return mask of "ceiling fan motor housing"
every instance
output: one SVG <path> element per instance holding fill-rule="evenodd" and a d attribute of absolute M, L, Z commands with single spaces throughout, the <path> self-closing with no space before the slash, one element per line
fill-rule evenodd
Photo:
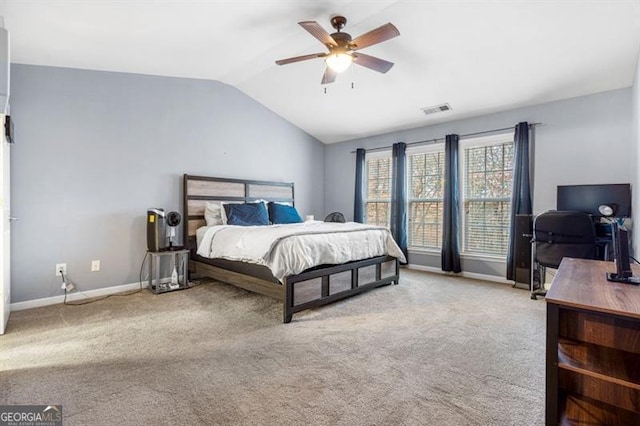
<path fill-rule="evenodd" d="M 351 42 L 352 38 L 349 33 L 341 32 L 335 32 L 337 33 L 332 33 L 331 36 L 335 41 L 338 45 L 338 47 L 345 50 L 349 50 L 349 43 Z"/>
<path fill-rule="evenodd" d="M 341 32 L 341 29 L 345 26 L 347 21 L 345 17 L 341 16 L 333 16 L 330 21 L 332 26 L 337 32 L 330 34 L 330 35 L 337 44 L 337 48 L 334 46 L 327 46 L 332 53 L 345 53 L 351 50 L 350 45 L 352 38 L 349 33 Z"/>

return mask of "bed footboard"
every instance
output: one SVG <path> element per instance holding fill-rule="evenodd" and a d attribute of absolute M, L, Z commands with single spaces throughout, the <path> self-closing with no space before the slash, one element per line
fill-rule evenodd
<path fill-rule="evenodd" d="M 391 284 L 398 284 L 399 276 L 399 263 L 397 259 L 389 256 L 381 256 L 373 258 L 356 261 L 301 273 L 297 275 L 286 277 L 284 285 L 285 289 L 283 315 L 283 323 L 291 322 L 293 314 L 300 311 L 320 306 L 364 292 L 380 286 Z M 308 287 L 305 294 L 303 287 Z M 316 294 L 318 289 L 321 294 Z"/>

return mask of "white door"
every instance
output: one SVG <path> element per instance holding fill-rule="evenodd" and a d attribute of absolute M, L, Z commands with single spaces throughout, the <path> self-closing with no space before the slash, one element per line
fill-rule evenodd
<path fill-rule="evenodd" d="M 9 317 L 10 311 L 10 222 L 10 145 L 6 139 L 4 130 L 5 116 L 0 114 L 0 142 L 3 146 L 0 150 L 0 209 L 1 207 L 0 233 L 2 240 L 0 243 L 0 278 L 2 282 L 0 286 L 0 297 L 2 301 L 0 304 L 0 334 L 4 334 Z"/>

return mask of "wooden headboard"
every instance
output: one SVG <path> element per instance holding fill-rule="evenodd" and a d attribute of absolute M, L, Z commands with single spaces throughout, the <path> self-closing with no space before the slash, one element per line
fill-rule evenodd
<path fill-rule="evenodd" d="M 195 251 L 196 245 L 196 232 L 199 227 L 205 226 L 204 211 L 205 202 L 219 203 L 224 202 L 249 202 L 259 200 L 264 200 L 285 203 L 294 204 L 294 187 L 293 183 L 276 182 L 197 176 L 185 174 L 183 180 L 183 203 L 184 221 L 183 235 L 185 248 Z"/>

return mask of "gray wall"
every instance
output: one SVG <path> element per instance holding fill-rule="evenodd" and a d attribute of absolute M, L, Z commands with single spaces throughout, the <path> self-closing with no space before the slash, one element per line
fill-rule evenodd
<path fill-rule="evenodd" d="M 81 291 L 137 282 L 141 262 L 146 249 L 145 230 L 145 209 L 155 206 L 181 211 L 181 178 L 183 173 L 251 179 L 295 182 L 296 205 L 302 214 L 324 215 L 324 145 L 234 88 L 219 82 L 13 64 L 11 70 L 11 115 L 15 122 L 16 143 L 12 149 L 12 215 L 20 218 L 12 226 L 12 303 L 62 294 L 59 278 L 55 276 L 55 264 L 67 262 L 69 276 Z M 90 272 L 91 259 L 101 259 L 101 272 Z"/>
<path fill-rule="evenodd" d="M 468 119 L 370 137 L 327 146 L 325 153 L 325 205 L 327 210 L 342 211 L 351 218 L 353 214 L 353 199 L 355 154 L 349 152 L 355 149 L 389 146 L 395 142 L 411 142 L 443 137 L 450 133 L 463 134 L 512 126 L 521 121 L 544 123 L 536 128 L 533 146 L 535 167 L 533 183 L 533 200 L 534 214 L 556 208 L 556 186 L 564 184 L 617 183 L 630 182 L 632 178 L 631 165 L 632 91 L 628 88 L 598 94 L 524 108 Z M 470 256 L 463 259 L 463 270 L 476 273 L 504 276 L 504 262 L 487 261 Z M 410 254 L 410 264 L 440 267 L 439 255 L 431 253 Z"/>

